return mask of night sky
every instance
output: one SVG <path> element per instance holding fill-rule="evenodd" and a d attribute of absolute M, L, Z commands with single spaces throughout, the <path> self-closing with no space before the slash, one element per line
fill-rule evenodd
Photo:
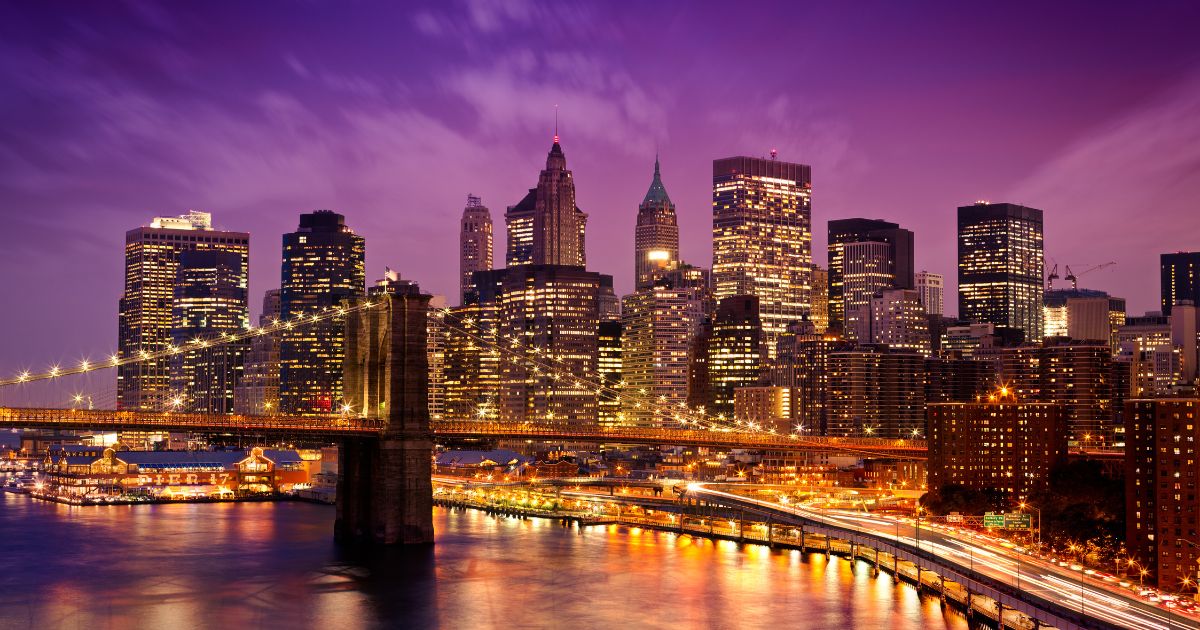
<path fill-rule="evenodd" d="M 106 356 L 115 349 L 125 230 L 192 208 L 213 212 L 216 227 L 251 232 L 251 304 L 257 313 L 263 290 L 279 286 L 280 235 L 295 228 L 299 212 L 335 208 L 367 241 L 369 281 L 389 267 L 456 301 L 458 219 L 468 193 L 481 195 L 497 226 L 497 260 L 503 260 L 503 211 L 535 184 L 553 135 L 554 105 L 560 105 L 560 134 L 581 206 L 589 215 L 588 266 L 616 277 L 618 293 L 630 291 L 635 210 L 650 182 L 655 151 L 661 154 L 664 182 L 678 209 L 684 260 L 711 265 L 711 159 L 733 155 L 768 155 L 813 165 L 814 258 L 823 265 L 826 221 L 861 215 L 896 221 L 916 232 L 918 267 L 948 276 L 947 310 L 955 312 L 955 208 L 978 199 L 1019 203 L 1045 209 L 1047 259 L 1081 268 L 1112 260 L 1118 265 L 1081 278 L 1081 285 L 1126 297 L 1132 314 L 1158 307 L 1158 253 L 1200 246 L 1200 3 L 1002 2 L 907 3 L 603 2 L 580 4 L 560 0 L 544 3 L 199 2 L 154 4 L 10 2 L 0 8 L 0 259 L 6 304 L 0 311 L 0 374 Z"/>

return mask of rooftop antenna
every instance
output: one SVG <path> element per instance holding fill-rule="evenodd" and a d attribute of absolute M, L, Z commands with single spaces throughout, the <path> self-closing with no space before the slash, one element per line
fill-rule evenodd
<path fill-rule="evenodd" d="M 559 106 L 557 103 L 555 106 L 555 115 L 554 136 L 553 140 L 556 145 L 559 141 L 558 126 L 558 110 Z"/>

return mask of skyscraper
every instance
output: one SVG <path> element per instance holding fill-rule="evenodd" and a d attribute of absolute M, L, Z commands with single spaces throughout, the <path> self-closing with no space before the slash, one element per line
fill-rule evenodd
<path fill-rule="evenodd" d="M 623 345 L 622 340 L 623 330 L 621 321 L 600 321 L 598 335 L 598 379 L 603 388 L 599 395 L 598 406 L 599 423 L 603 426 L 616 426 L 623 423 L 624 415 L 621 410 L 621 397 L 623 377 Z"/>
<path fill-rule="evenodd" d="M 881 242 L 888 245 L 886 256 L 887 266 L 884 271 L 891 278 L 889 286 L 907 289 L 915 288 L 914 267 L 914 236 L 911 231 L 900 228 L 898 224 L 877 219 L 851 218 L 852 219 L 831 220 L 828 224 L 828 290 L 830 326 L 842 329 L 845 323 L 845 296 L 844 281 L 845 263 L 844 248 L 846 243 Z"/>
<path fill-rule="evenodd" d="M 882 290 L 894 287 L 894 278 L 891 268 L 892 248 L 890 244 L 881 240 L 843 243 L 839 245 L 841 250 L 840 271 L 842 286 L 841 312 L 842 330 L 847 339 L 861 343 L 871 343 L 870 339 L 859 336 L 862 331 L 869 333 L 869 323 L 860 319 L 873 296 Z"/>
<path fill-rule="evenodd" d="M 915 274 L 916 288 L 919 293 L 921 303 L 928 314 L 940 316 L 944 314 L 944 280 L 943 275 L 922 270 Z"/>
<path fill-rule="evenodd" d="M 809 319 L 815 326 L 818 332 L 822 333 L 829 328 L 830 317 L 829 294 L 829 275 L 828 270 L 817 265 L 813 265 L 812 274 L 811 310 Z"/>
<path fill-rule="evenodd" d="M 191 250 L 215 250 L 235 252 L 239 255 L 238 284 L 243 288 L 248 286 L 249 233 L 212 230 L 211 214 L 192 211 L 179 217 L 157 217 L 147 226 L 131 230 L 126 233 L 124 290 L 119 305 L 118 357 L 125 359 L 163 352 L 171 344 L 172 310 L 180 253 Z M 164 410 L 171 398 L 169 363 L 167 357 L 123 364 L 117 368 L 117 406 L 121 409 Z"/>
<path fill-rule="evenodd" d="M 762 374 L 766 350 L 763 346 L 764 333 L 759 311 L 760 300 L 753 295 L 724 297 L 718 304 L 717 312 L 713 320 L 711 336 L 707 344 L 707 359 L 709 399 L 706 407 L 709 413 L 732 417 L 734 413 L 735 393 L 736 388 L 757 385 Z"/>
<path fill-rule="evenodd" d="M 622 374 L 626 391 L 631 394 L 622 410 L 626 423 L 642 426 L 660 426 L 671 417 L 663 409 L 687 402 L 690 343 L 698 332 L 703 316 L 702 294 L 698 289 L 687 287 L 676 287 L 662 280 L 624 297 L 622 328 Z"/>
<path fill-rule="evenodd" d="M 547 369 L 519 359 L 502 357 L 499 388 L 499 419 L 512 422 L 535 421 L 562 424 L 595 424 L 598 419 L 598 394 L 589 380 L 576 380 L 574 376 L 591 378 L 598 366 L 599 294 L 602 281 L 601 274 L 586 271 L 578 266 L 556 265 L 522 265 L 505 271 L 500 298 L 499 332 L 503 335 L 514 337 L 524 346 L 552 364 Z"/>
<path fill-rule="evenodd" d="M 268 414 L 278 411 L 279 395 L 279 357 L 280 335 L 277 333 L 252 336 L 244 361 L 241 380 L 235 388 L 234 399 L 234 413 L 247 415 Z M 269 326 L 280 321 L 280 290 L 272 289 L 264 293 L 261 313 L 259 319 L 259 326 Z"/>
<path fill-rule="evenodd" d="M 500 352 L 495 346 L 500 338 L 500 311 L 503 280 L 507 272 L 502 269 L 476 272 L 462 306 L 452 309 L 445 320 L 460 330 L 450 330 L 446 338 L 444 377 L 445 387 L 444 416 L 454 419 L 494 419 L 498 417 L 498 390 L 500 379 Z"/>
<path fill-rule="evenodd" d="M 970 322 L 982 322 L 1022 329 L 1029 340 L 1041 339 L 1043 335 L 1043 285 L 1044 279 L 1043 214 L 1041 210 L 1013 204 L 979 202 L 973 205 L 958 208 L 958 269 L 959 317 Z"/>
<path fill-rule="evenodd" d="M 173 344 L 180 351 L 171 356 L 170 366 L 172 398 L 172 408 L 195 412 L 226 414 L 233 413 L 235 385 L 242 374 L 243 358 L 249 344 L 246 340 L 209 344 L 225 335 L 233 335 L 243 332 L 249 325 L 247 290 L 242 272 L 242 256 L 240 252 L 215 250 L 199 251 L 193 250 L 180 253 L 173 298 L 171 335 Z"/>
<path fill-rule="evenodd" d="M 809 315 L 811 282 L 811 166 L 745 156 L 714 160 L 713 166 L 713 272 L 716 299 L 720 300 L 737 295 L 753 295 L 759 299 L 760 314 L 768 351 L 773 357 L 776 338 L 786 333 L 788 324 Z"/>
<path fill-rule="evenodd" d="M 676 266 L 679 261 L 679 234 L 675 206 L 671 201 L 661 180 L 659 161 L 656 157 L 652 182 L 638 210 L 635 232 L 635 288 L 639 289 L 651 285 L 663 272 Z"/>
<path fill-rule="evenodd" d="M 360 297 L 365 291 L 365 241 L 346 226 L 343 215 L 328 210 L 320 210 L 301 215 L 297 231 L 283 235 L 283 254 L 281 280 L 281 318 L 285 321 L 294 321 L 301 316 L 314 314 L 337 307 L 345 300 Z M 282 412 L 294 414 L 332 413 L 342 402 L 344 327 L 343 318 L 328 318 L 320 321 L 298 325 L 282 333 L 280 353 L 280 404 Z"/>
<path fill-rule="evenodd" d="M 1161 287 L 1161 304 L 1163 316 L 1171 316 L 1173 306 L 1183 300 L 1189 300 L 1196 305 L 1200 305 L 1200 252 L 1178 252 L 1160 255 Z"/>
<path fill-rule="evenodd" d="M 585 267 L 585 231 L 587 216 L 576 206 L 573 173 L 566 168 L 566 159 L 556 134 L 545 167 L 540 173 L 538 183 L 518 204 L 509 207 L 506 212 L 507 242 L 506 260 L 508 268 L 526 264 L 549 264 Z"/>
<path fill-rule="evenodd" d="M 487 207 L 482 205 L 480 197 L 469 195 L 460 222 L 460 304 L 465 303 L 465 296 L 471 284 L 471 276 L 475 271 L 491 270 L 493 262 L 493 227 L 490 213 Z"/>

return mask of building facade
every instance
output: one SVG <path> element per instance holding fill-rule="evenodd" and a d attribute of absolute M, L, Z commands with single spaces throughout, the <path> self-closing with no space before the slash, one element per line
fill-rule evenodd
<path fill-rule="evenodd" d="M 924 429 L 925 405 L 925 357 L 917 352 L 889 349 L 883 346 L 862 346 L 854 350 L 830 353 L 828 367 L 829 381 L 827 435 L 837 436 L 907 438 L 918 436 Z"/>
<path fill-rule="evenodd" d="M 802 320 L 791 327 L 788 336 L 777 341 L 777 355 L 770 363 L 769 379 L 772 385 L 790 388 L 793 394 L 793 405 L 795 421 L 799 432 L 821 435 L 828 435 L 829 413 L 829 361 L 832 353 L 852 349 L 852 345 L 833 332 L 819 333 L 812 322 Z"/>
<path fill-rule="evenodd" d="M 541 171 L 537 185 L 517 204 L 508 208 L 505 216 L 507 229 L 507 267 L 513 267 L 527 264 L 548 265 L 586 266 L 585 231 L 587 215 L 578 208 L 575 201 L 575 186 L 572 172 L 566 168 L 566 159 L 556 134 L 548 155 L 545 169 Z"/>
<path fill-rule="evenodd" d="M 1107 341 L 1115 354 L 1119 349 L 1118 331 L 1125 324 L 1126 312 L 1125 299 L 1113 297 L 1102 291 L 1083 289 L 1047 290 L 1044 295 L 1044 333 L 1046 337 L 1067 337 L 1077 340 Z"/>
<path fill-rule="evenodd" d="M 738 295 L 753 295 L 759 299 L 761 321 L 769 353 L 774 354 L 774 341 L 786 333 L 788 325 L 808 315 L 811 308 L 811 166 L 742 156 L 715 160 L 713 164 L 713 273 L 716 300 Z"/>
<path fill-rule="evenodd" d="M 598 380 L 601 390 L 599 394 L 598 407 L 599 422 L 601 426 L 618 426 L 625 423 L 625 417 L 622 411 L 622 394 L 625 388 L 623 377 L 623 327 L 621 321 L 600 321 L 598 336 Z"/>
<path fill-rule="evenodd" d="M 283 258 L 281 274 L 281 319 L 292 321 L 338 307 L 344 300 L 360 298 L 365 290 L 365 241 L 346 225 L 343 216 L 327 209 L 301 215 L 298 230 L 283 235 Z M 343 397 L 342 386 L 345 319 L 335 317 L 292 327 L 282 332 L 280 351 L 280 409 L 290 414 L 328 414 L 340 409 Z"/>
<path fill-rule="evenodd" d="M 469 195 L 460 222 L 460 300 L 459 305 L 465 303 L 465 296 L 471 285 L 472 273 L 493 269 L 493 225 L 489 209 L 482 204 L 480 196 Z"/>
<path fill-rule="evenodd" d="M 877 219 L 851 218 L 852 219 L 831 220 L 828 224 L 828 291 L 830 303 L 830 323 L 840 329 L 845 323 L 845 299 L 844 274 L 846 270 L 844 245 L 848 243 L 871 242 L 881 242 L 888 244 L 886 268 L 878 271 L 891 279 L 887 286 L 909 289 L 915 288 L 914 263 L 914 236 L 911 231 L 900 228 L 898 224 Z"/>
<path fill-rule="evenodd" d="M 929 272 L 923 270 L 915 274 L 916 289 L 919 294 L 921 303 L 928 314 L 940 316 L 944 314 L 944 277 L 940 274 Z"/>
<path fill-rule="evenodd" d="M 840 244 L 841 258 L 841 286 L 842 296 L 839 316 L 843 332 L 848 339 L 862 343 L 871 343 L 869 335 L 870 322 L 862 318 L 870 313 L 861 309 L 869 307 L 872 296 L 895 285 L 891 269 L 892 246 L 884 241 L 860 241 Z"/>
<path fill-rule="evenodd" d="M 445 338 L 443 416 L 453 419 L 496 419 L 498 415 L 501 352 L 498 346 L 500 339 L 500 311 L 503 282 L 506 270 L 491 270 L 473 274 L 471 286 L 461 307 L 451 309 L 444 317 L 460 330 L 449 330 Z"/>
<path fill-rule="evenodd" d="M 501 357 L 499 392 L 499 420 L 509 422 L 537 421 L 559 424 L 595 425 L 598 420 L 598 393 L 583 377 L 596 374 L 598 365 L 599 295 L 602 282 L 601 274 L 586 271 L 582 267 L 557 265 L 523 265 L 507 270 L 503 278 L 500 297 L 499 328 L 502 335 L 516 338 L 518 344 L 551 367 L 543 368 L 528 360 Z"/>
<path fill-rule="evenodd" d="M 827 269 L 814 264 L 812 272 L 812 285 L 811 300 L 812 304 L 809 319 L 816 327 L 818 332 L 824 332 L 829 328 L 830 316 L 829 287 L 829 274 Z"/>
<path fill-rule="evenodd" d="M 157 217 L 148 225 L 126 232 L 124 290 L 119 303 L 118 358 L 124 361 L 165 352 L 172 343 L 174 286 L 176 282 L 180 253 L 191 250 L 215 250 L 233 252 L 240 256 L 239 285 L 248 288 L 249 270 L 249 233 L 213 230 L 211 214 L 193 211 L 179 217 Z M 123 363 L 117 369 L 117 405 L 119 409 L 142 410 L 167 410 L 172 399 L 169 358 L 161 357 Z"/>
<path fill-rule="evenodd" d="M 735 412 L 735 393 L 738 388 L 758 385 L 761 379 L 766 356 L 764 327 L 760 315 L 760 300 L 752 295 L 726 297 L 720 300 L 713 322 L 707 348 L 707 359 L 709 398 L 706 408 L 709 413 L 728 418 L 733 417 Z"/>
<path fill-rule="evenodd" d="M 250 343 L 246 340 L 226 341 L 223 336 L 242 334 L 249 326 L 248 293 L 241 267 L 242 257 L 239 252 L 214 250 L 194 250 L 180 252 L 173 299 L 171 336 L 173 346 L 178 350 L 171 355 L 170 366 L 172 399 L 170 408 L 182 411 L 223 414 L 234 413 L 234 387 L 243 374 L 243 360 Z"/>
<path fill-rule="evenodd" d="M 1027 340 L 1035 341 L 1043 338 L 1043 289 L 1044 277 L 1043 214 L 1041 210 L 1013 204 L 979 202 L 973 205 L 958 208 L 958 271 L 959 317 L 970 322 L 984 322 L 1023 330 Z"/>
<path fill-rule="evenodd" d="M 679 265 L 679 232 L 675 208 L 661 180 L 659 161 L 656 157 L 652 182 L 638 210 L 635 231 L 635 289 L 651 286 L 667 270 Z"/>
<path fill-rule="evenodd" d="M 626 401 L 621 410 L 625 423 L 640 426 L 662 426 L 670 422 L 680 404 L 686 405 L 688 396 L 689 359 L 692 341 L 699 331 L 703 316 L 701 296 L 697 290 L 689 287 L 674 287 L 661 280 L 654 285 L 640 289 L 624 298 L 622 328 L 622 374 Z"/>
<path fill-rule="evenodd" d="M 953 483 L 981 491 L 993 491 L 1012 501 L 1023 501 L 1033 493 L 1048 488 L 1050 472 L 1056 466 L 1066 461 L 1067 451 L 1065 420 L 1060 407 L 1052 403 L 1020 402 L 1005 395 L 994 394 L 985 402 L 935 403 L 928 406 L 928 486 L 933 491 Z"/>
<path fill-rule="evenodd" d="M 1130 555 L 1143 567 L 1150 571 L 1151 583 L 1170 591 L 1181 590 L 1187 578 L 1195 589 L 1200 551 L 1195 546 L 1198 528 L 1197 515 L 1200 510 L 1196 484 L 1197 454 L 1196 445 L 1200 438 L 1200 398 L 1163 398 L 1128 400 L 1126 411 L 1127 439 L 1125 453 L 1126 515 L 1126 546 Z"/>
<path fill-rule="evenodd" d="M 1161 311 L 1164 316 L 1170 316 L 1174 305 L 1186 300 L 1196 305 L 1200 305 L 1200 252 L 1178 252 L 1160 255 L 1161 293 Z"/>
<path fill-rule="evenodd" d="M 234 399 L 234 413 L 244 415 L 262 415 L 276 412 L 279 408 L 279 357 L 280 333 L 256 335 L 251 339 L 245 357 L 241 379 L 235 388 Z M 280 316 L 280 292 L 277 288 L 264 292 L 262 309 L 259 319 L 259 327 L 265 327 L 278 323 Z"/>
<path fill-rule="evenodd" d="M 868 299 L 866 303 L 848 312 L 848 321 L 854 325 L 852 338 L 864 344 L 883 344 L 891 348 L 916 351 L 928 357 L 931 353 L 930 335 L 928 327 L 928 318 L 917 291 L 906 289 L 884 289 Z"/>

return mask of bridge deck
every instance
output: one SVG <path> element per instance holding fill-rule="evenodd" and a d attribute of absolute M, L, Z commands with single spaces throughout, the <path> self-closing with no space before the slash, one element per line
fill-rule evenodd
<path fill-rule="evenodd" d="M 798 452 L 832 452 L 864 456 L 925 459 L 926 443 L 922 440 L 868 438 L 814 437 L 743 431 L 664 428 L 585 426 L 558 424 L 438 420 L 431 423 L 434 436 L 442 438 L 477 439 L 500 439 L 648 445 L 682 445 L 715 448 L 768 450 Z M 378 435 L 383 428 L 382 420 L 360 418 L 199 414 L 193 413 L 0 407 L 0 426 L 19 428 L 41 428 L 83 430 L 150 430 L 212 432 L 330 438 Z"/>

